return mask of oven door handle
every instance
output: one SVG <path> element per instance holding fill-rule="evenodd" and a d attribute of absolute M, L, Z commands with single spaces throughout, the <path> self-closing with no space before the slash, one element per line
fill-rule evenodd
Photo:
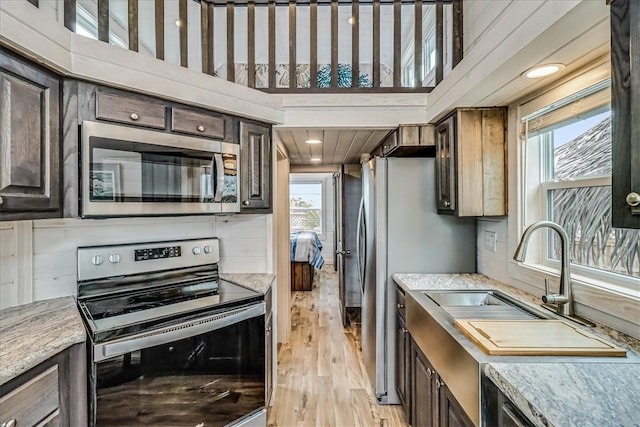
<path fill-rule="evenodd" d="M 222 201 L 225 179 L 224 164 L 222 154 L 217 153 L 213 155 L 216 166 L 216 185 L 215 189 L 214 202 L 220 202 Z"/>
<path fill-rule="evenodd" d="M 265 303 L 261 302 L 252 305 L 230 310 L 181 323 L 119 339 L 105 343 L 96 344 L 94 348 L 94 361 L 97 362 L 134 351 L 168 343 L 195 336 L 228 326 L 252 318 L 265 315 Z"/>

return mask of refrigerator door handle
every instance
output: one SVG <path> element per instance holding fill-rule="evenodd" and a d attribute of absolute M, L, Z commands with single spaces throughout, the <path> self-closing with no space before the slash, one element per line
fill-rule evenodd
<path fill-rule="evenodd" d="M 357 254 L 358 276 L 360 283 L 362 289 L 364 290 L 364 272 L 366 256 L 365 250 L 366 250 L 365 242 L 362 240 L 366 238 L 366 236 L 363 231 L 364 227 L 364 197 L 363 197 L 360 204 L 358 216 L 357 248 L 356 246 Z"/>

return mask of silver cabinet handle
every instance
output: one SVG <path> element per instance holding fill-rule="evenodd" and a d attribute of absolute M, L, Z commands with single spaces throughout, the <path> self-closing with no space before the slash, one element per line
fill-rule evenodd
<path fill-rule="evenodd" d="M 405 305 L 403 304 L 398 303 L 397 305 L 397 309 L 401 309 L 405 307 Z"/>
<path fill-rule="evenodd" d="M 200 124 L 197 128 L 198 131 L 200 132 L 204 132 L 205 130 L 205 126 L 201 125 Z"/>
<path fill-rule="evenodd" d="M 269 327 L 265 329 L 265 331 L 268 336 L 271 332 L 271 329 L 273 328 Z"/>
<path fill-rule="evenodd" d="M 427 376 L 430 377 L 433 375 L 433 371 L 429 368 L 427 368 Z"/>
<path fill-rule="evenodd" d="M 443 204 L 445 207 L 448 207 L 452 204 L 448 201 L 444 201 Z"/>
<path fill-rule="evenodd" d="M 248 206 L 250 205 L 250 201 L 248 200 L 244 200 L 243 203 L 244 206 Z"/>
<path fill-rule="evenodd" d="M 401 331 L 404 335 L 405 334 L 408 333 L 408 329 L 407 329 L 403 327 L 402 326 Z"/>
<path fill-rule="evenodd" d="M 131 120 L 136 121 L 139 119 L 139 115 L 136 113 L 131 113 L 130 116 Z"/>
<path fill-rule="evenodd" d="M 439 388 L 445 385 L 441 380 L 437 379 L 436 380 L 436 387 Z"/>
<path fill-rule="evenodd" d="M 639 194 L 635 192 L 630 192 L 626 197 L 626 202 L 629 206 L 634 207 L 640 205 L 640 194 Z"/>
<path fill-rule="evenodd" d="M 3 423 L 2 422 L 2 427 L 17 427 L 17 421 L 16 419 L 12 419 Z"/>

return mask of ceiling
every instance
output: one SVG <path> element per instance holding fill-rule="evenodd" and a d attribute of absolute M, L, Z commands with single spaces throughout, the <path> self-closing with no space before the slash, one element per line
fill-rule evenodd
<path fill-rule="evenodd" d="M 295 165 L 323 165 L 360 164 L 360 154 L 369 153 L 375 149 L 392 128 L 384 129 L 313 129 L 277 128 L 276 131 L 289 154 L 290 164 Z M 320 139 L 322 144 L 308 144 L 304 142 L 309 139 Z M 317 158 L 321 161 L 311 161 L 312 158 Z"/>

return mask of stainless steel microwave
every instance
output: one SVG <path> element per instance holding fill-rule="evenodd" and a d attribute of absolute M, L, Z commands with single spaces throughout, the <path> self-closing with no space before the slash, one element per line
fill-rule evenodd
<path fill-rule="evenodd" d="M 240 211 L 239 192 L 239 145 L 213 140 L 96 122 L 85 121 L 82 125 L 81 163 L 82 181 L 81 205 L 83 217 L 100 217 L 231 213 Z"/>

